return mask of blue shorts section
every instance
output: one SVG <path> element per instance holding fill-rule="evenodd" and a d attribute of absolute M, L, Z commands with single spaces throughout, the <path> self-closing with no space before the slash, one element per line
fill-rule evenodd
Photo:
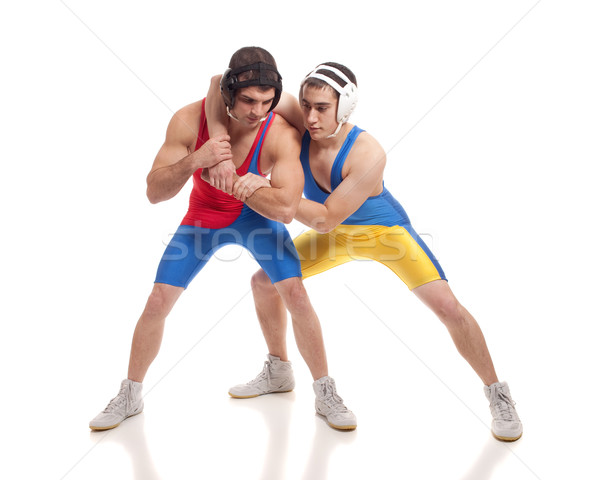
<path fill-rule="evenodd" d="M 180 225 L 167 247 L 159 264 L 155 282 L 186 288 L 215 252 L 221 247 L 231 244 L 241 245 L 251 253 L 273 283 L 289 278 L 302 276 L 298 255 L 288 231 L 283 224 L 267 219 L 244 205 L 240 215 L 229 227 L 218 229 L 213 229 L 184 225 Z"/>
<path fill-rule="evenodd" d="M 440 264 L 433 253 L 422 239 L 420 235 L 416 232 L 410 223 L 401 226 L 407 230 L 407 231 L 423 250 L 425 252 L 429 259 L 435 267 L 439 274 L 441 279 L 447 281 L 446 276 Z"/>

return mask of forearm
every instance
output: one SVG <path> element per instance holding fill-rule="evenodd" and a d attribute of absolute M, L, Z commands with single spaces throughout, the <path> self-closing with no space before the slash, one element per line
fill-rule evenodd
<path fill-rule="evenodd" d="M 147 176 L 147 196 L 151 203 L 154 204 L 171 199 L 179 192 L 198 168 L 191 155 L 188 155 L 175 164 L 155 169 Z"/>
<path fill-rule="evenodd" d="M 295 219 L 320 233 L 326 233 L 332 230 L 336 227 L 338 223 L 333 221 L 327 207 L 323 204 L 302 198 L 299 204 L 295 215 Z"/>
<path fill-rule="evenodd" d="M 279 188 L 264 187 L 256 190 L 245 202 L 248 206 L 258 213 L 272 220 L 284 223 L 290 223 L 293 219 L 298 205 L 298 201 L 289 200 L 289 195 L 287 195 Z"/>

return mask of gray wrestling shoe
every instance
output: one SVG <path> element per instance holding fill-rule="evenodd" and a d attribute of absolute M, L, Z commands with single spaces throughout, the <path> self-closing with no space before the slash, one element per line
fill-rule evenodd
<path fill-rule="evenodd" d="M 344 405 L 343 400 L 337 393 L 334 379 L 328 376 L 319 379 L 313 383 L 313 389 L 316 395 L 315 404 L 316 412 L 320 415 L 326 417 L 327 423 L 333 428 L 341 430 L 354 430 L 357 426 L 356 415 Z"/>
<path fill-rule="evenodd" d="M 268 354 L 262 371 L 256 378 L 245 384 L 237 385 L 231 388 L 228 392 L 230 396 L 241 399 L 252 398 L 262 395 L 272 393 L 280 393 L 289 392 L 293 390 L 295 386 L 295 382 L 292 369 L 291 362 L 281 361 L 279 357 Z"/>
<path fill-rule="evenodd" d="M 506 382 L 496 383 L 489 386 L 484 386 L 484 391 L 486 396 L 490 403 L 490 410 L 493 418 L 491 431 L 494 437 L 499 440 L 509 442 L 518 440 L 522 436 L 523 430 L 522 424 L 514 406 L 515 402 L 512 399 L 509 388 Z"/>
<path fill-rule="evenodd" d="M 108 430 L 117 427 L 121 422 L 127 418 L 138 414 L 143 411 L 142 384 L 127 379 L 122 381 L 120 390 L 117 396 L 110 401 L 106 408 L 91 421 L 89 425 L 90 429 L 99 431 L 102 430 Z"/>

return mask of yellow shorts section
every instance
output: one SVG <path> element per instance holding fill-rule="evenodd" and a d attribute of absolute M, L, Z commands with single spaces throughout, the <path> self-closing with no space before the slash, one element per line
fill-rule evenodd
<path fill-rule="evenodd" d="M 424 284 L 441 278 L 438 271 L 427 254 L 405 228 L 400 226 L 358 225 L 340 225 L 327 234 L 320 234 L 314 230 L 307 231 L 293 240 L 299 255 L 303 278 L 307 278 L 353 260 L 363 260 L 367 259 L 376 261 L 391 269 L 411 290 Z"/>

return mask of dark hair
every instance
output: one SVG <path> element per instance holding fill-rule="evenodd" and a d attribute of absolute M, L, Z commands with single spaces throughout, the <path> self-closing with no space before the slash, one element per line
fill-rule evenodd
<path fill-rule="evenodd" d="M 317 78 L 310 77 L 304 81 L 301 88 L 307 86 L 322 89 L 326 87 L 330 88 L 334 93 L 338 99 L 340 94 L 328 84 L 324 81 Z M 325 62 L 318 65 L 326 65 L 338 69 L 357 87 L 357 82 L 356 77 L 352 71 L 347 67 L 341 64 L 333 62 Z M 343 88 L 348 83 L 333 72 L 325 69 L 321 69 L 316 72 L 332 79 Z"/>
<path fill-rule="evenodd" d="M 273 56 L 266 50 L 260 47 L 243 47 L 236 51 L 232 56 L 229 63 L 229 68 L 233 70 L 242 67 L 259 63 L 265 63 L 277 69 L 277 65 Z M 261 71 L 257 69 L 245 71 L 239 74 L 238 81 L 244 81 L 257 79 L 261 77 Z M 277 72 L 268 70 L 262 73 L 269 80 L 275 82 L 280 80 Z M 267 85 L 258 85 L 258 88 L 263 91 L 269 90 L 274 87 Z"/>

